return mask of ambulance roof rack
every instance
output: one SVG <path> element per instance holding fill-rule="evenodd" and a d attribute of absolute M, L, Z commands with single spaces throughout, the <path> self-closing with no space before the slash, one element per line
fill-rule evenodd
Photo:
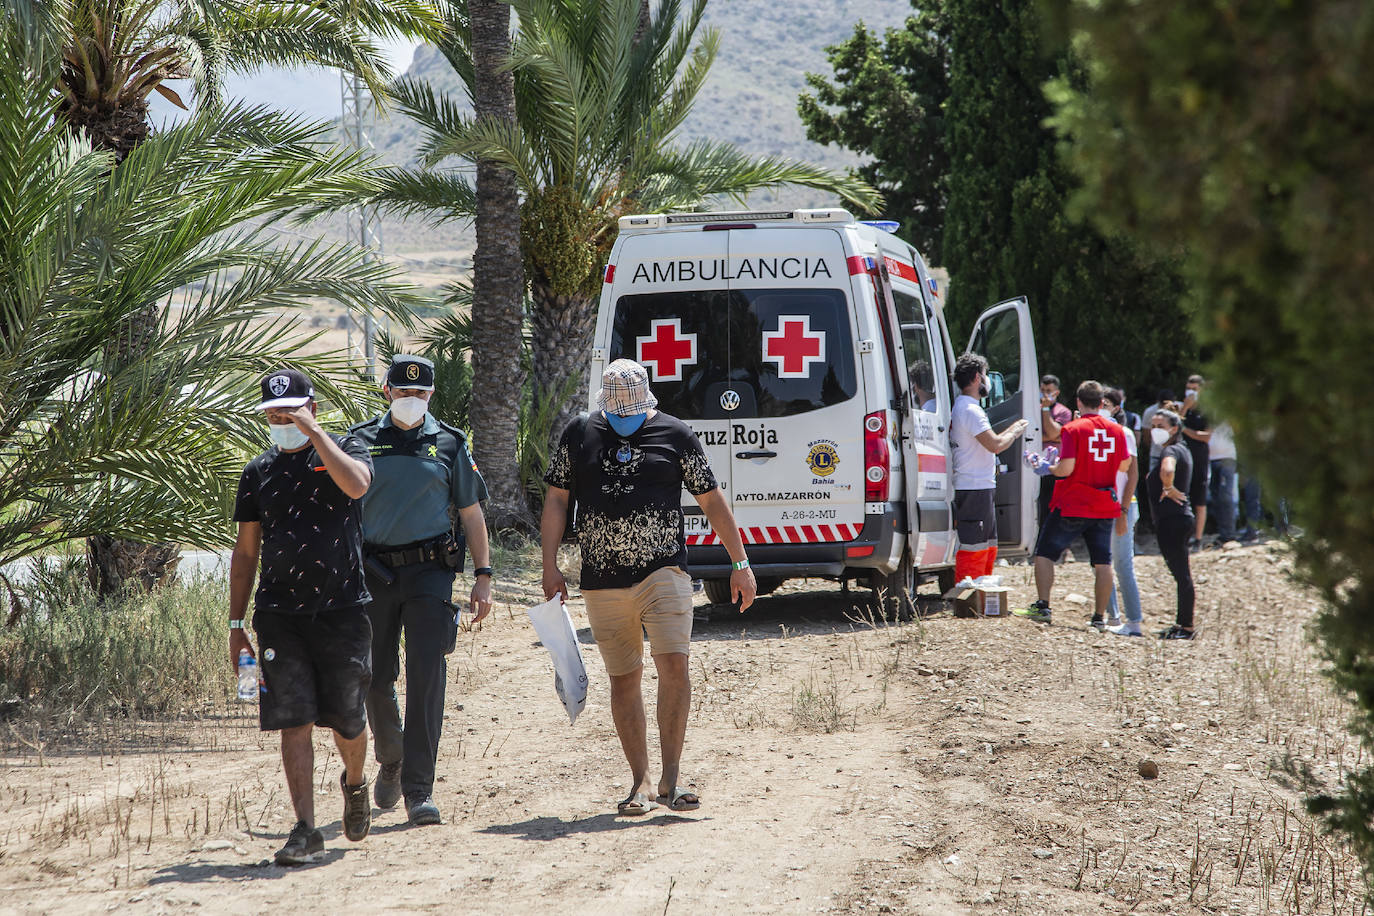
<path fill-rule="evenodd" d="M 817 223 L 836 223 L 845 224 L 854 222 L 854 216 L 842 208 L 806 209 L 775 211 L 720 211 L 638 215 L 621 217 L 618 222 L 620 231 L 640 231 L 663 228 L 668 226 L 709 225 L 715 224 L 788 223 L 812 224 Z"/>

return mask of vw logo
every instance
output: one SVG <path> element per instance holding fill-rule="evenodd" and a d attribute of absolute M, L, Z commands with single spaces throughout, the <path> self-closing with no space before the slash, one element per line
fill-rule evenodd
<path fill-rule="evenodd" d="M 720 404 L 723 409 L 727 411 L 732 411 L 736 409 L 740 406 L 740 397 L 738 393 L 732 389 L 727 389 L 722 394 L 720 398 Z"/>

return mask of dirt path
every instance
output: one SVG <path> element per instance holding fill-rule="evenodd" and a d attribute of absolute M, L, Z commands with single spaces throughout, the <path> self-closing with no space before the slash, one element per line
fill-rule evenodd
<path fill-rule="evenodd" d="M 913 625 L 871 625 L 854 612 L 854 602 L 827 583 L 803 584 L 763 600 L 749 615 L 698 620 L 692 662 L 695 702 L 683 772 L 704 798 L 700 811 L 632 819 L 613 815 L 628 778 L 605 704 L 606 681 L 593 645 L 583 646 L 592 680 L 589 707 L 571 729 L 553 694 L 551 668 L 520 609 L 539 600 L 532 571 L 504 593 L 491 625 L 464 638 L 450 665 L 449 711 L 435 795 L 447 821 L 441 827 L 410 829 L 399 811 L 376 813 L 371 837 L 351 845 L 339 833 L 338 759 L 325 740 L 317 743 L 318 805 L 329 853 L 319 866 L 289 871 L 266 864 L 292 823 L 273 741 L 239 712 L 193 724 L 130 728 L 119 749 L 10 754 L 0 789 L 0 912 L 183 911 L 192 906 L 255 912 L 284 904 L 331 912 L 813 913 L 1116 912 L 1359 912 L 1357 872 L 1348 854 L 1301 815 L 1300 793 L 1282 769 L 1287 760 L 1330 782 L 1356 753 L 1301 635 L 1315 603 L 1288 583 L 1282 549 L 1263 546 L 1196 557 L 1204 638 L 1192 644 L 1108 637 L 1085 628 L 1086 611 L 1063 597 L 1088 591 L 1088 568 L 1080 562 L 1059 568 L 1055 625 L 956 619 L 941 611 Z M 1172 596 L 1156 556 L 1138 560 L 1149 624 L 1161 625 Z M 1032 598 L 1028 568 L 1011 567 L 1012 606 Z M 1145 756 L 1158 762 L 1160 778 L 1142 780 L 1136 765 Z"/>

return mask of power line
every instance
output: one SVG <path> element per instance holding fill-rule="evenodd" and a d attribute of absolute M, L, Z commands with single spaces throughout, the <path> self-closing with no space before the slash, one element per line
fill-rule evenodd
<path fill-rule="evenodd" d="M 369 123 L 376 118 L 377 108 L 370 90 L 358 74 L 341 71 L 342 130 L 348 142 L 361 152 L 375 153 L 375 146 L 367 129 Z M 378 322 L 370 312 L 359 314 L 349 308 L 348 337 L 348 349 L 361 364 L 364 376 L 374 377 L 377 369 L 376 338 L 379 329 Z M 377 207 L 363 205 L 356 208 L 349 218 L 352 222 L 351 232 L 370 260 L 381 261 L 384 252 L 381 223 Z M 389 331 L 383 318 L 380 329 L 384 334 Z M 355 340 L 355 332 L 362 335 L 361 348 Z"/>

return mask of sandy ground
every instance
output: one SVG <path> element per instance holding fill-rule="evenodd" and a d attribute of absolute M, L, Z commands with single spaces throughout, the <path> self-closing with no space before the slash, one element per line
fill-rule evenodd
<path fill-rule="evenodd" d="M 292 824 L 273 736 L 260 734 L 242 706 L 192 722 L 122 726 L 98 747 L 25 748 L 21 729 L 10 727 L 0 795 L 0 912 L 209 911 L 592 913 L 1219 913 L 1360 912 L 1358 869 L 1346 850 L 1305 816 L 1293 770 L 1330 784 L 1359 754 L 1303 636 L 1316 602 L 1289 582 L 1285 549 L 1277 543 L 1195 556 L 1202 638 L 1193 643 L 1112 637 L 1086 628 L 1089 567 L 1080 561 L 1058 567 L 1055 624 L 955 618 L 938 600 L 924 600 L 925 618 L 905 625 L 874 623 L 858 610 L 862 595 L 819 581 L 793 583 L 743 616 L 700 608 L 691 661 L 695 697 L 683 774 L 704 799 L 700 811 L 619 818 L 613 809 L 628 780 L 606 704 L 606 679 L 594 646 L 584 645 L 591 681 L 589 706 L 572 728 L 553 694 L 551 667 L 522 609 L 537 602 L 537 569 L 503 570 L 497 609 L 486 627 L 463 636 L 450 664 L 447 720 L 435 795 L 446 819 L 440 827 L 410 828 L 402 811 L 376 812 L 371 836 L 354 845 L 340 834 L 339 759 L 324 734 L 317 741 L 318 812 L 328 848 L 324 863 L 294 870 L 268 864 Z M 1172 613 L 1172 586 L 1157 555 L 1137 559 L 1149 625 L 1158 630 Z M 1028 566 L 1005 568 L 1014 607 L 1033 598 Z M 1157 762 L 1158 779 L 1138 775 L 1142 758 Z M 588 644 L 583 608 L 570 606 Z"/>

